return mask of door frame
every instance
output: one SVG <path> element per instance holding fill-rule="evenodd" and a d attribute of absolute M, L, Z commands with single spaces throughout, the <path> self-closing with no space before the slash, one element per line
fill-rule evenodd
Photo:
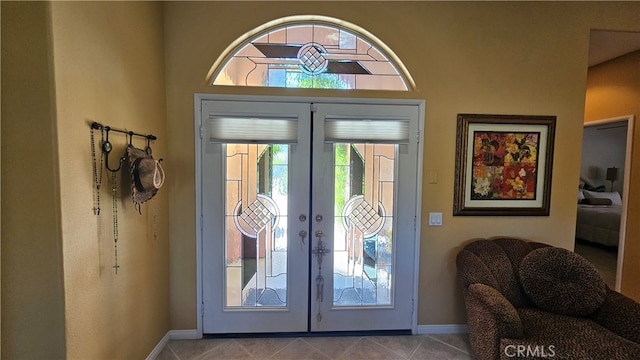
<path fill-rule="evenodd" d="M 626 233 L 627 215 L 629 203 L 629 198 L 630 176 L 632 163 L 631 162 L 633 144 L 634 126 L 635 115 L 625 115 L 621 116 L 593 121 L 583 123 L 583 128 L 601 126 L 616 123 L 627 122 L 627 127 L 625 157 L 625 167 L 623 177 L 623 185 L 622 204 L 617 257 L 615 285 L 614 290 L 620 292 L 621 288 L 621 282 L 626 239 Z"/>
<path fill-rule="evenodd" d="M 351 103 L 363 104 L 396 105 L 411 105 L 418 106 L 419 113 L 418 154 L 417 188 L 416 193 L 417 199 L 415 212 L 414 251 L 414 282 L 412 287 L 413 295 L 412 323 L 411 330 L 413 334 L 417 333 L 419 267 L 421 214 L 423 151 L 424 134 L 425 100 L 419 99 L 389 99 L 367 98 L 340 98 L 318 97 L 270 96 L 248 95 L 236 95 L 196 93 L 194 97 L 194 119 L 195 191 L 195 216 L 196 250 L 196 298 L 197 338 L 203 338 L 203 285 L 203 239 L 202 235 L 203 221 L 202 197 L 203 193 L 202 174 L 202 161 L 201 156 L 204 130 L 202 115 L 202 102 L 207 100 L 230 101 L 250 101 L 273 102 L 346 104 Z"/>

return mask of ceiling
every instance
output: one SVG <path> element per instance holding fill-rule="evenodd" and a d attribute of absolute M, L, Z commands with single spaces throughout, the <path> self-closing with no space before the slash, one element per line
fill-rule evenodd
<path fill-rule="evenodd" d="M 640 49 L 640 32 L 605 31 L 597 30 L 592 30 L 590 35 L 589 58 L 589 67 Z"/>

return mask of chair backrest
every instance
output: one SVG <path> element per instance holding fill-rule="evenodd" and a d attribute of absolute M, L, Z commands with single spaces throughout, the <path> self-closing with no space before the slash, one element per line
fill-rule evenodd
<path fill-rule="evenodd" d="M 550 246 L 546 244 L 525 241 L 520 239 L 501 237 L 500 238 L 484 239 L 475 240 L 465 246 L 458 254 L 456 260 L 458 278 L 466 292 L 468 286 L 474 283 L 481 283 L 492 287 L 501 293 L 516 307 L 530 306 L 531 302 L 526 296 L 520 284 L 518 273 L 518 269 L 521 261 L 528 253 L 538 248 Z"/>

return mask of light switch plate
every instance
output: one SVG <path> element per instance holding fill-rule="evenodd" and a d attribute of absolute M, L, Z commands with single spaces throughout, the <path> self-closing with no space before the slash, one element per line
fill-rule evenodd
<path fill-rule="evenodd" d="M 430 212 L 429 215 L 429 226 L 442 226 L 442 213 L 440 212 Z"/>
<path fill-rule="evenodd" d="M 429 184 L 437 184 L 438 182 L 438 171 L 436 170 L 430 170 L 428 174 L 428 180 Z"/>

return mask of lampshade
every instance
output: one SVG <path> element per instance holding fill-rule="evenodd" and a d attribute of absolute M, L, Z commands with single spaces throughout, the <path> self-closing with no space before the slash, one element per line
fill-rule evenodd
<path fill-rule="evenodd" d="M 611 168 L 607 168 L 606 176 L 606 180 L 609 181 L 616 181 L 617 179 L 618 172 L 616 167 L 609 167 Z"/>

